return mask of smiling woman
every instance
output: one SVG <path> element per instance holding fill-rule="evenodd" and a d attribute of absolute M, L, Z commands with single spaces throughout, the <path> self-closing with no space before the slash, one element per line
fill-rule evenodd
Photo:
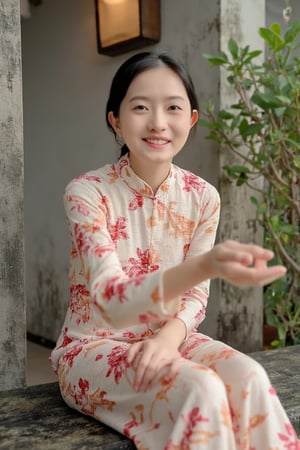
<path fill-rule="evenodd" d="M 197 332 L 198 327 L 205 317 L 210 279 L 220 277 L 238 286 L 265 284 L 285 274 L 285 267 L 267 265 L 274 253 L 257 246 L 228 241 L 214 246 L 219 217 L 220 201 L 217 190 L 202 178 L 173 164 L 173 157 L 181 150 L 198 118 L 198 106 L 192 83 L 185 69 L 172 58 L 164 54 L 142 53 L 132 57 L 121 66 L 113 79 L 106 110 L 106 122 L 117 139 L 120 135 L 125 142 L 118 162 L 87 173 L 71 181 L 66 188 L 64 199 L 72 245 L 70 271 L 70 299 L 64 325 L 52 356 L 52 365 L 58 376 L 62 396 L 68 405 L 105 423 L 131 438 L 139 450 L 166 450 L 185 449 L 230 450 L 250 448 L 254 450 L 285 449 L 287 444 L 299 450 L 296 435 L 263 368 L 255 361 L 221 342 Z"/>
<path fill-rule="evenodd" d="M 135 77 L 128 89 L 120 107 L 119 114 L 117 118 L 111 110 L 108 115 L 108 119 L 116 135 L 122 138 L 130 150 L 130 158 L 131 166 L 135 173 L 150 185 L 154 193 L 167 176 L 169 172 L 172 159 L 182 148 L 187 140 L 191 128 L 197 121 L 199 112 L 195 109 L 191 110 L 191 105 L 183 83 L 176 73 L 167 67 L 161 66 L 145 71 Z"/>

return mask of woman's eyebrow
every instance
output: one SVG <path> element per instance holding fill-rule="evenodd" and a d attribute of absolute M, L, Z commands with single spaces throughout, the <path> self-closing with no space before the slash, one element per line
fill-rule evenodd
<path fill-rule="evenodd" d="M 134 96 L 129 99 L 129 102 L 137 101 L 141 100 L 145 101 L 149 101 L 150 99 L 149 97 L 145 96 Z M 168 101 L 171 100 L 178 100 L 185 101 L 185 100 L 182 96 L 176 95 L 172 96 L 168 96 L 163 99 Z"/>

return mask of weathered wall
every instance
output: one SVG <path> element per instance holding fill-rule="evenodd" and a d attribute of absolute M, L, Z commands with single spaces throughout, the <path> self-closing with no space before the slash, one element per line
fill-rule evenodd
<path fill-rule="evenodd" d="M 57 337 L 65 312 L 68 295 L 68 265 L 69 241 L 62 203 L 62 193 L 65 185 L 73 177 L 85 171 L 115 160 L 117 156 L 117 148 L 110 133 L 106 130 L 104 111 L 111 79 L 116 69 L 130 54 L 112 58 L 97 54 L 93 0 L 78 1 L 70 0 L 43 0 L 41 6 L 32 9 L 32 18 L 22 21 L 23 70 L 24 90 L 25 182 L 26 277 L 28 329 L 32 333 L 54 341 Z M 162 38 L 160 44 L 151 48 L 170 51 L 185 63 L 193 76 L 199 98 L 202 102 L 213 96 L 217 101 L 219 76 L 217 72 L 208 74 L 209 68 L 202 56 L 203 52 L 216 53 L 219 43 L 219 2 L 215 0 L 208 3 L 204 9 L 200 0 L 189 0 L 188 6 L 181 0 L 162 0 Z M 213 145 L 204 140 L 204 131 L 198 129 L 196 136 L 192 138 L 191 143 L 180 155 L 177 161 L 184 166 L 202 175 L 216 185 L 218 181 L 218 154 Z"/>
<path fill-rule="evenodd" d="M 23 213 L 23 164 L 22 111 L 21 58 L 19 0 L 0 0 L 0 142 L 0 283 L 0 390 L 23 386 L 25 382 L 25 339 L 26 333 L 24 286 L 24 257 L 23 244 L 24 240 Z"/>

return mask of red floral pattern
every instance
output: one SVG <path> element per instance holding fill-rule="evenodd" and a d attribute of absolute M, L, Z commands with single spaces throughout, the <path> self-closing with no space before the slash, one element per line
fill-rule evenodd
<path fill-rule="evenodd" d="M 106 374 L 106 377 L 109 377 L 112 373 L 115 381 L 118 385 L 119 383 L 121 378 L 124 374 L 129 365 L 127 361 L 127 348 L 123 346 L 119 345 L 114 347 L 113 347 L 111 352 L 109 356 L 108 357 L 108 361 L 109 369 Z"/>

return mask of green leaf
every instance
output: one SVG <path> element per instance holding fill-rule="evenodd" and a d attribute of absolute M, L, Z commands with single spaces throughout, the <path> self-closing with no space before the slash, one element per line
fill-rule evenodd
<path fill-rule="evenodd" d="M 232 83 L 233 85 L 235 80 L 234 76 L 231 75 L 227 77 L 227 79 L 228 83 L 232 85 Z"/>
<path fill-rule="evenodd" d="M 285 102 L 284 104 L 281 97 L 280 99 L 280 96 L 275 96 L 271 94 L 267 93 L 263 93 L 256 90 L 251 98 L 252 102 L 260 107 L 264 110 L 268 110 L 280 107 L 285 106 Z"/>
<path fill-rule="evenodd" d="M 273 137 L 278 140 L 282 140 L 284 137 L 284 133 L 280 130 L 275 130 L 273 133 Z"/>
<path fill-rule="evenodd" d="M 279 326 L 277 330 L 278 330 L 278 333 L 280 341 L 283 341 L 284 342 L 286 338 L 286 331 L 283 325 L 282 325 L 280 326 Z"/>
<path fill-rule="evenodd" d="M 286 142 L 290 143 L 292 146 L 299 150 L 300 150 L 300 143 L 292 139 L 286 139 Z"/>
<path fill-rule="evenodd" d="M 220 112 L 219 110 L 218 117 L 225 120 L 233 119 L 235 116 L 231 113 L 227 112 L 229 111 L 222 110 Z"/>
<path fill-rule="evenodd" d="M 284 39 L 286 43 L 290 43 L 295 40 L 296 36 L 300 33 L 300 20 L 296 20 L 296 21 L 291 22 L 284 36 Z"/>
<path fill-rule="evenodd" d="M 244 173 L 240 174 L 240 175 L 237 180 L 236 185 L 239 186 L 243 185 L 248 179 L 247 175 Z"/>
<path fill-rule="evenodd" d="M 260 107 L 265 110 L 270 109 L 269 100 L 270 100 L 268 96 L 265 94 L 258 91 L 255 91 L 251 99 L 252 101 L 252 102 Z"/>
<path fill-rule="evenodd" d="M 261 130 L 263 129 L 264 125 L 260 123 L 255 123 L 251 124 L 247 124 L 247 126 L 242 128 L 242 130 L 240 127 L 240 132 L 244 141 L 247 137 L 252 136 L 253 136 L 260 133 Z"/>
<path fill-rule="evenodd" d="M 255 205 L 256 206 L 260 205 L 259 204 L 259 203 L 256 197 L 252 196 L 250 198 L 251 203 Z"/>
<path fill-rule="evenodd" d="M 273 349 L 278 349 L 281 345 L 279 344 L 281 344 L 279 340 L 277 338 L 275 341 L 274 339 L 271 343 L 271 345 Z"/>
<path fill-rule="evenodd" d="M 281 27 L 278 23 L 274 23 L 270 25 L 270 29 L 276 34 L 280 36 L 281 36 Z"/>
<path fill-rule="evenodd" d="M 282 103 L 282 105 L 287 106 L 291 104 L 291 99 L 285 96 L 281 95 L 278 95 L 274 97 L 279 103 Z"/>
<path fill-rule="evenodd" d="M 238 58 L 239 52 L 239 48 L 235 40 L 231 38 L 228 42 L 228 49 L 230 52 L 234 60 L 237 60 Z"/>
<path fill-rule="evenodd" d="M 206 108 L 209 114 L 210 113 L 214 113 L 215 107 L 213 102 L 210 98 L 210 100 L 208 100 Z"/>
<path fill-rule="evenodd" d="M 249 51 L 249 47 L 250 48 L 248 44 L 246 47 L 245 45 L 245 47 L 241 49 L 241 58 L 244 58 L 247 54 L 248 56 Z"/>
<path fill-rule="evenodd" d="M 213 123 L 207 120 L 201 119 L 198 120 L 198 125 L 200 126 L 209 127 L 207 128 L 212 128 L 213 125 L 211 124 Z"/>
<path fill-rule="evenodd" d="M 239 126 L 239 130 L 241 135 L 243 135 L 245 129 L 247 128 L 248 124 L 247 120 L 245 118 L 240 122 Z"/>
<path fill-rule="evenodd" d="M 240 117 L 237 115 L 232 121 L 231 126 L 230 124 L 230 129 L 233 130 L 236 128 L 240 120 Z"/>
<path fill-rule="evenodd" d="M 274 112 L 277 117 L 282 117 L 286 111 L 287 108 L 285 107 L 278 107 L 280 108 L 276 108 L 275 107 Z"/>
<path fill-rule="evenodd" d="M 300 169 L 300 155 L 299 155 L 295 157 L 293 161 L 294 168 L 295 167 L 297 167 L 295 168 Z"/>
<path fill-rule="evenodd" d="M 279 215 L 272 215 L 274 216 L 270 217 L 270 222 L 272 226 L 272 227 L 276 229 L 278 226 L 280 220 Z"/>
<path fill-rule="evenodd" d="M 253 59 L 263 53 L 262 52 L 261 50 L 257 50 L 255 51 L 250 52 L 247 56 L 248 57 L 244 59 L 244 63 L 248 63 Z"/>
<path fill-rule="evenodd" d="M 240 166 L 238 165 L 234 166 L 230 166 L 226 165 L 222 167 L 227 173 L 229 176 L 234 177 L 238 177 L 242 174 L 246 176 L 246 174 L 250 172 L 249 168 L 245 166 Z"/>
<path fill-rule="evenodd" d="M 260 28 L 259 31 L 260 36 L 262 37 L 275 53 L 276 52 L 280 50 L 285 47 L 285 42 L 279 34 L 271 29 L 267 28 Z"/>
<path fill-rule="evenodd" d="M 265 214 L 268 212 L 268 207 L 266 203 L 264 202 L 263 204 L 262 202 L 259 206 L 258 211 L 257 209 L 258 214 L 264 215 Z"/>
<path fill-rule="evenodd" d="M 282 91 L 287 89 L 289 87 L 289 83 L 286 77 L 282 75 L 279 75 L 277 79 L 279 89 Z"/>
<path fill-rule="evenodd" d="M 214 141 L 218 143 L 219 144 L 223 143 L 222 142 L 222 140 L 219 136 L 215 131 L 211 131 L 209 135 L 205 137 L 207 138 L 205 139 L 209 139 Z"/>
<path fill-rule="evenodd" d="M 203 56 L 206 59 L 213 65 L 220 66 L 218 65 L 222 65 L 228 63 L 228 59 L 227 55 L 223 52 L 221 52 L 218 54 L 220 55 L 214 56 L 204 53 Z"/>

